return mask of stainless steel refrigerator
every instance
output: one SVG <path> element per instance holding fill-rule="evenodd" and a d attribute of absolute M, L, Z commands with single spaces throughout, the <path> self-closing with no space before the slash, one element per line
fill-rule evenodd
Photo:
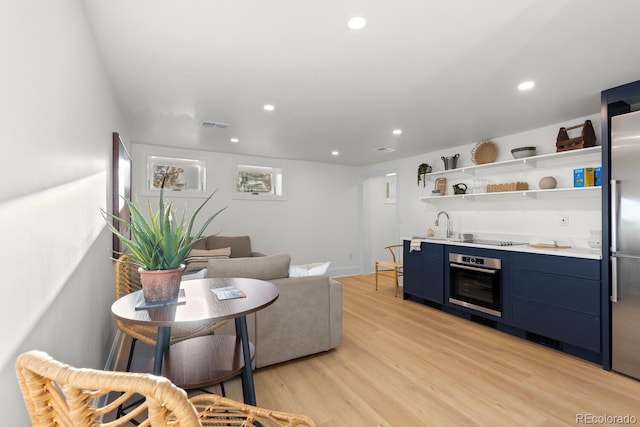
<path fill-rule="evenodd" d="M 611 262 L 612 352 L 612 370 L 640 379 L 640 111 L 634 112 L 612 117 L 611 123 Z"/>

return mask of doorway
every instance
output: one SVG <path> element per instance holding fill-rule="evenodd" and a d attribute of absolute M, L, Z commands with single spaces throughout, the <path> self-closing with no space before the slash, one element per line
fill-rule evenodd
<path fill-rule="evenodd" d="M 392 170 L 373 173 L 362 177 L 361 184 L 361 198 L 362 202 L 361 209 L 361 255 L 361 274 L 369 274 L 375 272 L 375 260 L 390 260 L 390 255 L 384 247 L 396 243 L 400 243 L 398 207 L 399 203 L 397 183 L 397 172 Z"/>

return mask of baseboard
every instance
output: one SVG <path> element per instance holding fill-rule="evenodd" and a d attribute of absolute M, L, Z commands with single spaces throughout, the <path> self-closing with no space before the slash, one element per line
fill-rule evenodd
<path fill-rule="evenodd" d="M 329 269 L 328 273 L 330 277 L 339 277 L 359 275 L 361 274 L 359 268 L 355 266 L 349 266 L 351 267 L 331 268 Z"/>

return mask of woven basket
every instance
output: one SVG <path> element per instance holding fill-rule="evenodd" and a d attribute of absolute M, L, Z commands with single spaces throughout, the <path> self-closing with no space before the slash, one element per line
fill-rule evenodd
<path fill-rule="evenodd" d="M 482 164 L 491 163 L 495 161 L 498 152 L 497 147 L 495 143 L 487 140 L 479 143 L 473 148 L 471 153 L 472 157 L 473 164 Z"/>
<path fill-rule="evenodd" d="M 487 185 L 486 193 L 495 192 L 501 192 L 514 191 L 529 190 L 529 185 L 525 182 L 516 182 L 512 183 L 492 184 Z"/>

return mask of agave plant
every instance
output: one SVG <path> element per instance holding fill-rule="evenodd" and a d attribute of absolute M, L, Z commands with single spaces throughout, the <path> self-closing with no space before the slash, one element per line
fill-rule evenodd
<path fill-rule="evenodd" d="M 193 236 L 191 235 L 196 217 L 205 204 L 212 198 L 215 192 L 210 195 L 198 208 L 191 217 L 188 223 L 185 223 L 186 208 L 178 222 L 176 212 L 171 202 L 164 202 L 164 188 L 161 188 L 158 212 L 154 212 L 148 202 L 149 222 L 142 213 L 137 197 L 135 203 L 125 198 L 124 200 L 129 209 L 130 215 L 129 222 L 101 209 L 102 215 L 111 230 L 121 241 L 127 249 L 133 264 L 148 271 L 176 269 L 184 263 L 196 240 L 200 238 L 205 229 L 216 216 L 226 208 L 221 209 L 207 219 L 197 232 Z M 131 238 L 127 237 L 114 227 L 112 220 L 115 220 L 126 227 L 131 231 Z"/>

